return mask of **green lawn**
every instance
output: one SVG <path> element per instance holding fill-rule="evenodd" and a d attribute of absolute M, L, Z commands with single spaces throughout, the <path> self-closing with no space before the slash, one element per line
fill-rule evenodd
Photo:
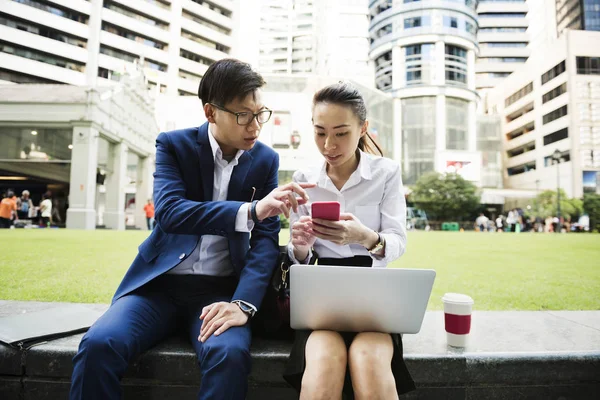
<path fill-rule="evenodd" d="M 410 268 L 431 268 L 438 271 L 429 309 L 441 309 L 440 297 L 446 292 L 461 292 L 473 296 L 478 310 L 600 310 L 600 235 L 586 234 L 488 234 L 469 232 L 410 232 L 407 253 L 391 266 Z M 136 254 L 138 245 L 148 236 L 146 232 L 81 231 L 52 229 L 48 230 L 0 230 L 0 299 L 108 303 L 123 275 Z M 281 234 L 282 241 L 287 241 L 287 231 Z"/>

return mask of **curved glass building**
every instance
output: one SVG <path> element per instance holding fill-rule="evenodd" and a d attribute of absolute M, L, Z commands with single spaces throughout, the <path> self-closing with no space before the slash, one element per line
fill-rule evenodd
<path fill-rule="evenodd" d="M 461 173 L 465 178 L 477 183 L 480 179 L 481 156 L 476 150 L 476 105 L 479 98 L 476 92 L 475 79 L 475 60 L 477 52 L 477 0 L 372 0 L 369 3 L 370 19 L 370 58 L 374 61 L 376 87 L 393 95 L 395 99 L 395 118 L 401 129 L 401 138 L 392 153 L 403 162 L 404 182 L 411 185 L 423 174 L 434 170 L 440 172 L 455 171 Z"/>

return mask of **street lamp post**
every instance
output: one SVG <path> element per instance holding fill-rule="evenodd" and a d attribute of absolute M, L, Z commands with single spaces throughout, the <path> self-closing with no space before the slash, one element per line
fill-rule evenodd
<path fill-rule="evenodd" d="M 560 203 L 560 176 L 559 165 L 561 157 L 561 152 L 557 149 L 553 152 L 552 156 L 552 160 L 553 159 L 557 166 L 557 216 L 558 220 L 557 227 L 557 233 L 561 233 L 561 225 L 560 220 L 561 216 Z"/>

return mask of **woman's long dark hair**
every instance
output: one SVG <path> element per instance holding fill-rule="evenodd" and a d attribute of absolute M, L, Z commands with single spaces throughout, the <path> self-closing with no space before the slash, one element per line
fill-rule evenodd
<path fill-rule="evenodd" d="M 338 83 L 330 85 L 316 92 L 313 98 L 313 107 L 320 103 L 327 103 L 336 104 L 344 106 L 348 106 L 359 120 L 361 125 L 367 120 L 367 111 L 364 99 L 358 90 L 353 86 L 346 82 L 338 82 Z M 363 151 L 371 154 L 383 156 L 383 151 L 368 132 L 360 138 L 358 148 Z"/>

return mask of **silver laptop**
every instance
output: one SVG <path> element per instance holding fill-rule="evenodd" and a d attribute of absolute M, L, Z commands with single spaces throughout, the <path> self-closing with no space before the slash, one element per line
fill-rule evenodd
<path fill-rule="evenodd" d="M 291 327 L 295 329 L 329 330 L 355 332 L 419 333 L 436 274 L 434 270 L 349 267 L 335 266 L 310 266 L 297 264 L 290 267 L 290 297 Z"/>

